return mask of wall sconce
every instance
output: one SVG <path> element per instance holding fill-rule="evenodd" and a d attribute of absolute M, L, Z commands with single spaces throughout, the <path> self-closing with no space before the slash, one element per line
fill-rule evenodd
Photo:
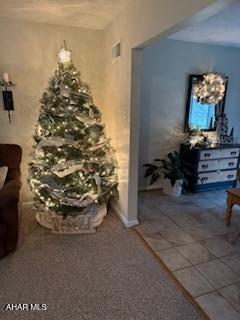
<path fill-rule="evenodd" d="M 3 97 L 4 106 L 4 110 L 8 111 L 9 124 L 10 122 L 11 124 L 11 116 L 10 111 L 14 110 L 13 95 L 11 90 L 8 89 L 16 85 L 10 81 L 8 73 L 3 73 L 2 77 L 2 81 L 0 83 L 1 86 L 5 88 L 5 89 L 6 90 L 2 91 Z"/>

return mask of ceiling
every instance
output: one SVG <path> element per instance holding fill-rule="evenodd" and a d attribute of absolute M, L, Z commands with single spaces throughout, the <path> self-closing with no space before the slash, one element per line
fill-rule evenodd
<path fill-rule="evenodd" d="M 226 10 L 210 18 L 199 23 L 186 28 L 179 32 L 171 36 L 170 39 L 180 40 L 184 41 L 201 43 L 221 45 L 227 46 L 240 47 L 240 2 Z"/>
<path fill-rule="evenodd" d="M 92 29 L 104 29 L 127 5 L 132 0 L 0 0 L 0 17 L 6 17 L 24 20 L 32 21 L 55 24 L 80 27 Z"/>

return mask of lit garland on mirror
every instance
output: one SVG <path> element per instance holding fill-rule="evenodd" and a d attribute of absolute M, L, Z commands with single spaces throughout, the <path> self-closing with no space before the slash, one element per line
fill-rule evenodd
<path fill-rule="evenodd" d="M 202 104 L 216 104 L 222 101 L 223 98 L 225 93 L 225 78 L 219 74 L 211 73 L 203 75 L 203 80 L 199 81 L 196 82 L 193 87 L 193 92 L 194 96 L 197 100 L 199 102 Z"/>

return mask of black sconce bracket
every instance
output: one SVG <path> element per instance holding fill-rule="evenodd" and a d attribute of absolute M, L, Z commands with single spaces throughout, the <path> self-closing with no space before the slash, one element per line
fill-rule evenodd
<path fill-rule="evenodd" d="M 12 91 L 8 89 L 10 88 L 14 86 L 15 86 L 15 84 L 11 82 L 0 81 L 0 86 L 4 87 L 6 89 L 3 91 L 2 92 L 3 95 L 4 109 L 9 112 L 8 113 L 9 123 L 11 123 L 11 118 L 10 111 L 13 110 L 14 110 L 14 106 L 13 99 Z"/>

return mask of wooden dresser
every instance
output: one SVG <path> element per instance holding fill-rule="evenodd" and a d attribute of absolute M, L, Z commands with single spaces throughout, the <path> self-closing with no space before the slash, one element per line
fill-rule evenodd
<path fill-rule="evenodd" d="M 183 160 L 187 163 L 191 163 L 192 167 L 190 170 L 194 176 L 189 178 L 189 185 L 190 191 L 195 192 L 225 188 L 234 187 L 236 186 L 237 178 L 237 171 L 239 166 L 240 152 L 240 144 L 222 145 L 217 146 L 213 147 L 196 147 L 191 149 L 189 145 L 183 144 L 182 143 L 180 152 Z"/>

